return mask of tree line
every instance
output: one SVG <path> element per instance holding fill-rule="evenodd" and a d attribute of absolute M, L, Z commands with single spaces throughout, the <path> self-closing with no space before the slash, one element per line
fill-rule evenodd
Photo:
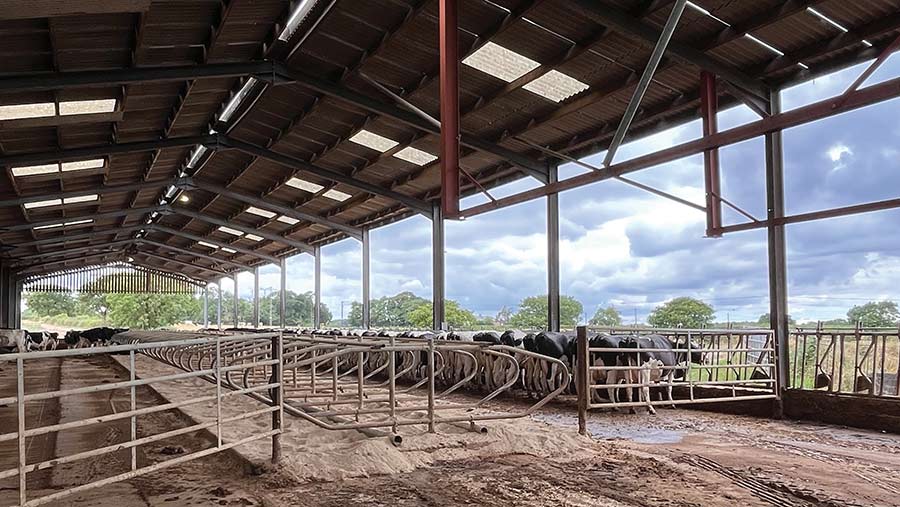
<path fill-rule="evenodd" d="M 151 329 L 169 326 L 187 321 L 202 324 L 203 295 L 171 294 L 73 294 L 62 292 L 26 293 L 27 311 L 23 318 L 93 316 L 106 325 Z M 479 316 L 452 300 L 445 300 L 446 323 L 453 329 L 506 328 L 538 330 L 547 328 L 548 301 L 546 294 L 523 298 L 515 311 L 505 306 L 494 316 Z M 425 329 L 432 327 L 432 302 L 407 291 L 370 300 L 370 326 L 377 328 L 402 328 Z M 717 325 L 713 306 L 696 298 L 678 297 L 655 307 L 646 319 L 649 326 L 668 328 L 705 328 Z M 894 301 L 873 301 L 848 309 L 847 316 L 822 322 L 828 327 L 850 327 L 858 323 L 865 327 L 895 327 L 900 325 L 900 310 Z M 285 320 L 288 326 L 309 327 L 313 325 L 314 296 L 312 292 L 297 293 L 287 290 Z M 560 296 L 560 319 L 562 327 L 571 328 L 582 322 L 584 308 L 581 302 L 570 296 Z M 276 291 L 260 297 L 260 322 L 265 326 L 279 325 L 280 293 Z M 353 302 L 346 322 L 333 322 L 333 315 L 325 304 L 320 305 L 321 324 L 354 327 L 362 327 L 362 304 Z M 618 309 L 610 305 L 598 308 L 587 323 L 592 326 L 611 327 L 623 325 L 623 317 Z M 234 294 L 224 293 L 222 303 L 222 323 L 233 324 Z M 252 301 L 241 298 L 238 302 L 240 322 L 246 324 L 252 322 Z M 216 321 L 217 288 L 210 286 L 209 319 L 212 324 Z M 737 325 L 769 327 L 769 316 L 767 312 L 754 321 L 732 323 Z"/>

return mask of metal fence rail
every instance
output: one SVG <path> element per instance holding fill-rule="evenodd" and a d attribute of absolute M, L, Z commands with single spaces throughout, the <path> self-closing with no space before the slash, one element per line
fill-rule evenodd
<path fill-rule="evenodd" d="M 858 326 L 846 329 L 825 329 L 820 323 L 813 329 L 797 329 L 790 335 L 791 362 L 790 389 L 821 390 L 826 392 L 897 398 L 900 394 L 900 328 L 865 328 Z"/>
<path fill-rule="evenodd" d="M 597 408 L 627 408 L 663 406 L 734 401 L 743 401 L 778 398 L 777 363 L 772 330 L 653 329 L 613 328 L 603 330 L 612 334 L 648 335 L 653 334 L 665 336 L 674 346 L 666 349 L 643 348 L 606 348 L 591 346 L 590 340 L 594 330 L 579 326 L 577 333 L 576 387 L 578 396 L 580 432 L 586 432 L 586 411 Z M 638 353 L 660 353 L 673 352 L 678 359 L 677 364 L 648 366 Z M 603 364 L 600 354 L 616 357 L 616 364 Z M 658 400 L 653 400 L 649 391 L 651 387 L 660 391 Z M 619 401 L 618 393 L 624 389 L 627 401 Z M 649 374 L 652 368 L 657 378 L 651 378 Z M 693 360 L 691 356 L 700 356 L 700 361 Z M 699 389 L 704 389 L 704 395 L 698 396 Z M 637 400 L 631 393 L 638 390 Z"/>
<path fill-rule="evenodd" d="M 469 429 L 484 430 L 475 423 L 483 421 L 526 417 L 563 392 L 569 384 L 569 370 L 564 362 L 512 347 L 482 343 L 408 338 L 342 337 L 300 335 L 285 335 L 283 350 L 284 387 L 283 411 L 329 430 L 359 430 L 371 436 L 387 436 L 398 445 L 403 439 L 396 433 L 399 426 L 423 425 L 433 432 L 437 424 L 466 424 Z M 222 375 L 222 386 L 237 390 L 248 390 L 267 382 L 271 375 L 270 365 L 260 359 L 266 356 L 265 345 L 235 344 L 221 350 L 223 369 L 241 367 L 241 375 Z M 548 383 L 554 387 L 525 410 L 500 413 L 474 410 L 519 384 L 524 370 L 538 364 L 548 372 Z M 186 371 L 208 371 L 213 367 L 211 346 L 207 344 L 193 347 L 166 347 L 149 352 L 151 356 Z M 487 393 L 472 403 L 445 403 L 446 398 L 464 386 L 480 388 Z M 264 391 L 252 395 L 266 401 L 271 401 Z"/>
<path fill-rule="evenodd" d="M 0 471 L 0 480 L 18 476 L 18 505 L 22 507 L 42 505 L 109 484 L 127 480 L 219 452 L 260 439 L 273 437 L 273 459 L 278 458 L 280 426 L 280 365 L 281 333 L 265 333 L 248 335 L 211 337 L 149 343 L 139 343 L 102 347 L 0 355 L 0 364 L 15 362 L 17 383 L 17 395 L 0 399 L 0 405 L 15 405 L 17 412 L 17 431 L 0 433 L 0 442 L 16 440 L 18 449 L 17 467 Z M 252 368 L 253 364 L 222 365 L 220 350 L 241 347 L 250 344 L 257 346 L 263 342 L 268 343 L 268 357 L 257 362 L 267 365 L 274 373 L 269 382 L 224 392 L 220 389 L 213 395 L 200 396 L 180 401 L 137 408 L 136 388 L 184 379 L 209 376 L 221 383 L 222 374 L 234 374 Z M 86 357 L 113 353 L 128 353 L 131 378 L 127 381 L 32 393 L 26 392 L 25 367 L 28 361 L 52 358 Z M 64 464 L 112 453 L 130 449 L 130 468 L 114 475 L 29 500 L 27 493 L 27 474 Z M 28 427 L 25 408 L 27 404 L 46 400 L 121 389 L 130 392 L 130 410 L 45 426 Z M 110 445 L 29 464 L 26 454 L 28 440 L 42 435 L 122 420 L 130 420 L 130 429 L 126 440 Z M 139 353 L 153 355 L 165 350 L 210 348 L 214 351 L 210 359 L 210 368 L 157 377 L 138 379 L 135 373 L 135 355 Z M 144 466 L 138 466 L 137 451 L 140 446 L 213 427 L 217 436 L 216 446 Z M 202 422 L 181 428 L 138 438 L 138 421 L 141 416 L 214 401 L 218 408 L 215 420 Z M 271 430 L 246 436 L 236 441 L 223 442 L 221 430 L 223 425 L 267 414 L 272 413 L 273 425 Z M 221 406 L 223 398 L 243 394 L 252 395 L 267 391 L 276 402 L 229 417 L 222 417 Z"/>

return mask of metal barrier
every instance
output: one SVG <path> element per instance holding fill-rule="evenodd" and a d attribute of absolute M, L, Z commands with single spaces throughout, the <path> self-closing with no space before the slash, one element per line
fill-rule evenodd
<path fill-rule="evenodd" d="M 815 329 L 797 329 L 790 335 L 791 363 L 790 388 L 881 397 L 900 397 L 900 328 L 864 328 L 859 325 L 850 329 L 825 329 L 820 322 Z"/>
<path fill-rule="evenodd" d="M 665 336 L 674 347 L 668 348 L 636 348 L 604 348 L 591 345 L 588 327 L 577 327 L 576 383 L 579 412 L 579 432 L 586 432 L 586 412 L 592 409 L 646 406 L 651 412 L 654 406 L 768 399 L 775 399 L 778 395 L 776 368 L 777 363 L 772 330 L 647 329 L 626 329 L 633 336 L 655 334 Z M 649 363 L 647 353 L 673 353 L 676 359 L 674 364 Z M 651 400 L 649 388 L 666 388 L 668 399 Z M 616 357 L 616 364 L 603 364 L 600 354 Z M 629 401 L 618 401 L 617 391 L 624 388 Z M 631 392 L 639 388 L 638 401 L 632 400 Z M 609 394 L 609 399 L 604 400 L 599 397 L 602 390 Z M 698 396 L 698 389 L 704 389 L 704 395 Z"/>
<path fill-rule="evenodd" d="M 436 424 L 468 424 L 468 429 L 485 431 L 475 425 L 481 421 L 526 417 L 566 390 L 569 382 L 569 371 L 564 362 L 512 347 L 482 343 L 408 338 L 344 337 L 285 335 L 283 348 L 284 412 L 329 430 L 358 430 L 370 436 L 387 436 L 397 445 L 403 440 L 397 433 L 398 426 L 423 425 L 432 433 Z M 544 369 L 553 388 L 524 411 L 500 413 L 474 410 L 521 382 L 523 370 L 535 365 Z M 240 365 L 245 368 L 242 376 L 225 376 L 223 385 L 232 389 L 247 390 L 266 382 L 270 375 L 266 365 L 259 361 L 265 352 L 251 346 L 233 346 L 221 351 L 224 365 Z M 208 346 L 159 348 L 152 353 L 153 357 L 189 372 L 211 367 L 211 351 Z M 488 393 L 473 403 L 443 403 L 447 398 L 465 386 L 485 389 Z M 253 396 L 270 402 L 265 393 L 257 392 Z"/>
<path fill-rule="evenodd" d="M 280 367 L 281 336 L 278 332 L 252 335 L 212 337 L 150 343 L 139 343 L 102 347 L 0 355 L 0 363 L 16 363 L 17 395 L 0 399 L 0 405 L 15 405 L 17 410 L 17 431 L 0 434 L 0 442 L 16 440 L 18 448 L 17 468 L 0 471 L 0 480 L 18 476 L 19 507 L 42 505 L 109 484 L 127 480 L 264 438 L 273 437 L 273 461 L 280 456 L 281 413 L 280 396 L 281 388 Z M 130 380 L 61 390 L 26 393 L 25 362 L 33 360 L 93 356 L 113 353 L 129 354 Z M 27 474 L 56 466 L 127 449 L 131 452 L 130 470 L 64 490 L 28 500 L 26 482 Z M 130 392 L 130 410 L 63 423 L 27 428 L 25 404 L 52 399 L 127 388 Z M 125 441 L 36 463 L 28 463 L 26 455 L 27 440 L 46 434 L 117 421 L 130 420 L 130 431 Z M 136 387 L 192 378 L 211 378 L 220 386 L 224 377 L 252 368 L 264 364 L 274 372 L 267 383 L 235 389 L 226 393 L 218 388 L 215 394 L 139 408 L 136 403 Z M 212 349 L 208 367 L 171 375 L 139 379 L 135 376 L 135 355 L 140 352 L 151 356 L 170 349 Z M 138 438 L 138 417 L 211 401 L 216 402 L 217 412 L 215 420 Z M 214 429 L 217 439 L 216 446 L 144 466 L 138 466 L 137 449 L 142 445 L 194 432 Z M 273 419 L 272 429 L 230 442 L 222 441 L 222 425 L 263 415 L 271 412 Z M 223 398 L 244 394 L 252 395 L 267 391 L 277 403 L 268 403 L 266 407 L 222 418 L 221 405 Z M 222 365 L 222 349 L 240 348 L 249 345 L 258 348 L 262 342 L 268 343 L 268 358 L 249 364 Z"/>

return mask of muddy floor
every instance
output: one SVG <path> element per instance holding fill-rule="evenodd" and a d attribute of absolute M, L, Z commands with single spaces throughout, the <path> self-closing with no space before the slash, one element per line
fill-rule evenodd
<path fill-rule="evenodd" d="M 147 506 L 245 505 L 266 507 L 375 505 L 394 506 L 500 505 L 650 506 L 900 506 L 900 436 L 831 426 L 759 419 L 686 410 L 660 410 L 657 416 L 593 412 L 589 417 L 590 438 L 575 438 L 576 425 L 573 408 L 555 404 L 529 419 L 502 426 L 496 422 L 489 434 L 467 439 L 439 427 L 446 441 L 422 434 L 407 434 L 400 453 L 420 454 L 434 444 L 433 455 L 444 457 L 399 473 L 343 475 L 339 480 L 309 479 L 282 469 L 249 466 L 241 457 L 226 452 L 62 500 L 52 505 Z M 36 362 L 28 367 L 25 379 L 28 392 L 118 381 L 127 378 L 127 372 L 110 358 L 72 359 Z M 28 475 L 29 499 L 123 472 L 130 466 L 130 451 L 125 450 Z M 28 428 L 122 411 L 131 404 L 126 389 L 74 396 L 27 406 Z M 126 440 L 131 427 L 127 419 L 28 440 L 29 464 Z M 154 463 L 211 445 L 209 434 L 197 433 L 139 447 L 138 465 Z M 190 425 L 183 412 L 168 411 L 139 418 L 138 437 Z M 545 442 L 539 452 L 532 446 L 509 444 L 505 451 L 477 452 L 477 448 L 492 449 L 492 439 L 507 438 L 510 428 L 561 436 L 558 441 L 522 437 L 522 441 Z M 16 467 L 17 449 L 14 442 L 0 442 L 0 471 Z M 17 504 L 17 478 L 0 481 L 0 506 Z M 0 397 L 15 394 L 15 370 L 0 364 Z M 16 428 L 15 406 L 0 407 L 0 434 Z M 163 403 L 154 390 L 138 388 L 138 407 Z M 287 429 L 300 434 L 296 441 L 311 442 L 320 434 L 303 435 L 309 424 L 295 421 Z M 489 407 L 497 410 L 522 409 L 521 401 L 496 400 Z M 304 452 L 296 447 L 289 450 L 294 455 Z M 462 447 L 452 453 L 443 447 Z"/>

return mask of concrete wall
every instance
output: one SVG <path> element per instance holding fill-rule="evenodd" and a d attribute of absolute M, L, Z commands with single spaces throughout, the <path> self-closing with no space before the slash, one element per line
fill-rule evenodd
<path fill-rule="evenodd" d="M 865 396 L 827 393 L 819 391 L 797 390 L 787 390 L 784 399 L 784 411 L 786 418 L 815 421 L 889 432 L 900 434 L 900 399 L 890 399 Z"/>

